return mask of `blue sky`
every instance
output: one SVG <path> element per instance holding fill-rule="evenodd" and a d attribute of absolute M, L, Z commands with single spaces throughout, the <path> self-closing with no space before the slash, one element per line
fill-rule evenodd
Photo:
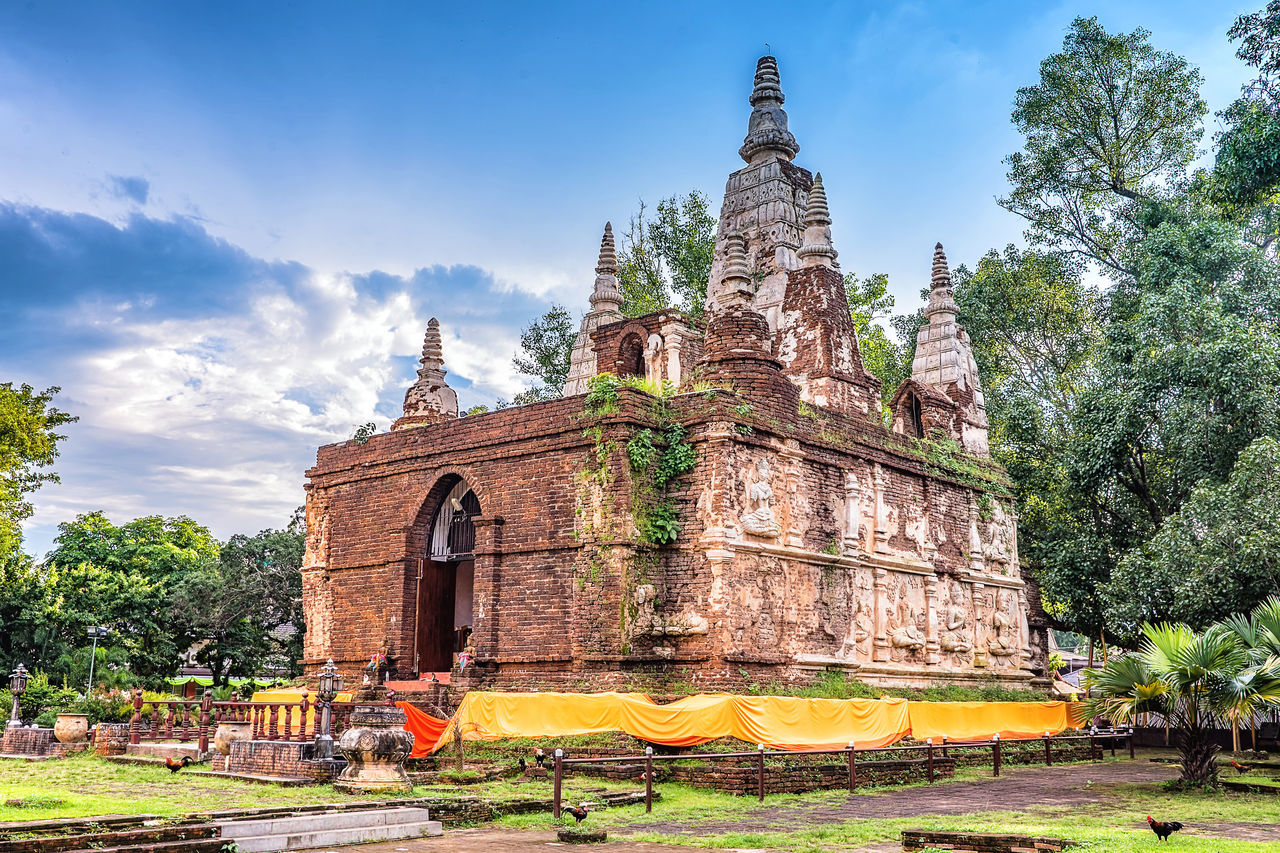
<path fill-rule="evenodd" d="M 603 221 L 623 223 L 639 204 L 698 188 L 718 202 L 746 128 L 751 72 L 766 43 L 778 58 L 800 165 L 824 172 L 842 266 L 860 273 L 887 272 L 900 311 L 914 310 L 938 239 L 955 265 L 1021 238 L 1022 224 L 993 202 L 1006 188 L 1001 158 L 1020 144 L 1008 118 L 1015 90 L 1036 80 L 1038 61 L 1058 48 L 1073 16 L 1097 14 L 1109 31 L 1146 27 L 1157 47 L 1184 55 L 1201 68 L 1211 109 L 1228 104 L 1248 76 L 1224 35 L 1234 17 L 1262 2 L 962 2 L 546 4 L 37 2 L 0 4 L 0 380 L 62 386 L 59 405 L 77 415 L 58 466 L 64 482 L 39 491 L 26 540 L 33 553 L 44 553 L 61 522 L 98 508 L 120 521 L 143 513 L 189 514 L 223 537 L 286 523 L 318 444 L 343 439 L 368 419 L 385 428 L 397 413 L 428 316 L 442 320 L 447 368 L 464 406 L 516 393 L 522 382 L 509 367 L 521 325 L 556 301 L 584 311 Z"/>

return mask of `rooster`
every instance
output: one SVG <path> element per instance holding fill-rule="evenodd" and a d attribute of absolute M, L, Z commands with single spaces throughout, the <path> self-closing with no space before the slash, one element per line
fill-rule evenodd
<path fill-rule="evenodd" d="M 541 747 L 536 747 L 534 755 L 535 761 L 538 767 L 542 768 L 546 759 L 546 755 Z"/>
<path fill-rule="evenodd" d="M 526 772 L 528 767 L 526 759 L 524 757 L 520 757 L 518 761 L 519 770 L 522 775 Z"/>
<path fill-rule="evenodd" d="M 1247 773 L 1253 769 L 1252 765 L 1243 764 L 1239 763 L 1234 760 L 1230 760 L 1229 763 L 1236 771 L 1240 775 Z"/>
<path fill-rule="evenodd" d="M 568 809 L 568 813 L 573 816 L 579 825 L 588 816 L 589 810 L 584 806 L 577 806 Z"/>
<path fill-rule="evenodd" d="M 1167 841 L 1171 834 L 1184 828 L 1182 823 L 1175 821 L 1166 822 L 1156 821 L 1152 816 L 1148 815 L 1147 820 L 1152 830 L 1157 836 L 1160 841 Z"/>
<path fill-rule="evenodd" d="M 171 773 L 176 773 L 184 768 L 192 762 L 191 756 L 183 756 L 180 760 L 176 760 L 171 757 L 165 757 L 165 765 Z"/>

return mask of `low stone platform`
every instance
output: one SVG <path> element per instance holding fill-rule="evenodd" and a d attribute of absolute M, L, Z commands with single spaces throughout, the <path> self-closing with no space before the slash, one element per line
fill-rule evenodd
<path fill-rule="evenodd" d="M 208 761 L 212 755 L 211 751 L 200 752 L 198 742 L 146 742 L 135 744 L 127 744 L 125 751 L 125 756 L 157 758 L 161 760 L 167 758 L 180 759 L 184 757 L 189 757 L 194 761 Z"/>
<path fill-rule="evenodd" d="M 968 851 L 975 853 L 1044 853 L 1052 853 L 1075 846 L 1076 842 L 1067 839 L 1000 833 L 954 832 L 911 830 L 903 830 L 902 835 L 902 851 L 941 850 Z"/>

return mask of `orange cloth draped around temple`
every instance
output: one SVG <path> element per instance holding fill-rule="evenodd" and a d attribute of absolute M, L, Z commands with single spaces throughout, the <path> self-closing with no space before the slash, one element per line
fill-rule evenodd
<path fill-rule="evenodd" d="M 850 741 L 863 748 L 886 747 L 910 733 L 918 740 L 947 737 L 952 741 L 986 739 L 997 733 L 1003 738 L 1036 737 L 1082 725 L 1083 713 L 1079 704 L 1056 702 L 920 702 L 901 699 L 813 699 L 777 696 L 696 695 L 660 706 L 643 694 L 625 693 L 580 694 L 538 693 L 502 693 L 470 691 L 451 720 L 439 720 L 402 701 L 397 703 L 409 716 L 405 728 L 415 735 L 414 758 L 429 755 L 452 740 L 454 725 L 461 725 L 464 740 L 563 736 L 620 731 L 650 742 L 675 746 L 690 746 L 727 736 L 780 749 L 844 748 Z"/>
<path fill-rule="evenodd" d="M 931 737 L 937 743 L 945 736 L 950 740 L 987 740 L 997 733 L 1002 739 L 1038 737 L 1047 733 L 1056 734 L 1077 724 L 1071 717 L 1068 703 L 1051 701 L 1037 702 L 937 702 L 911 701 L 909 707 L 912 736 L 919 742 Z"/>

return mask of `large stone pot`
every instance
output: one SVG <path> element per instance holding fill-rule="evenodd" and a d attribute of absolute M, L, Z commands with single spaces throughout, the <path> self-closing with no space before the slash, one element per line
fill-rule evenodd
<path fill-rule="evenodd" d="M 86 742 L 89 727 L 87 715 L 78 713 L 58 713 L 54 728 L 54 736 L 60 743 L 69 744 Z"/>
<path fill-rule="evenodd" d="M 353 792 L 410 791 L 413 785 L 403 766 L 414 745 L 414 736 L 403 728 L 407 721 L 406 712 L 395 706 L 357 706 L 351 713 L 347 728 L 335 745 L 335 751 L 349 762 L 333 784 L 336 789 Z"/>
<path fill-rule="evenodd" d="M 252 740 L 252 723 L 248 721 L 223 721 L 218 724 L 214 737 L 214 746 L 216 751 L 225 756 L 230 754 L 232 742 Z"/>

